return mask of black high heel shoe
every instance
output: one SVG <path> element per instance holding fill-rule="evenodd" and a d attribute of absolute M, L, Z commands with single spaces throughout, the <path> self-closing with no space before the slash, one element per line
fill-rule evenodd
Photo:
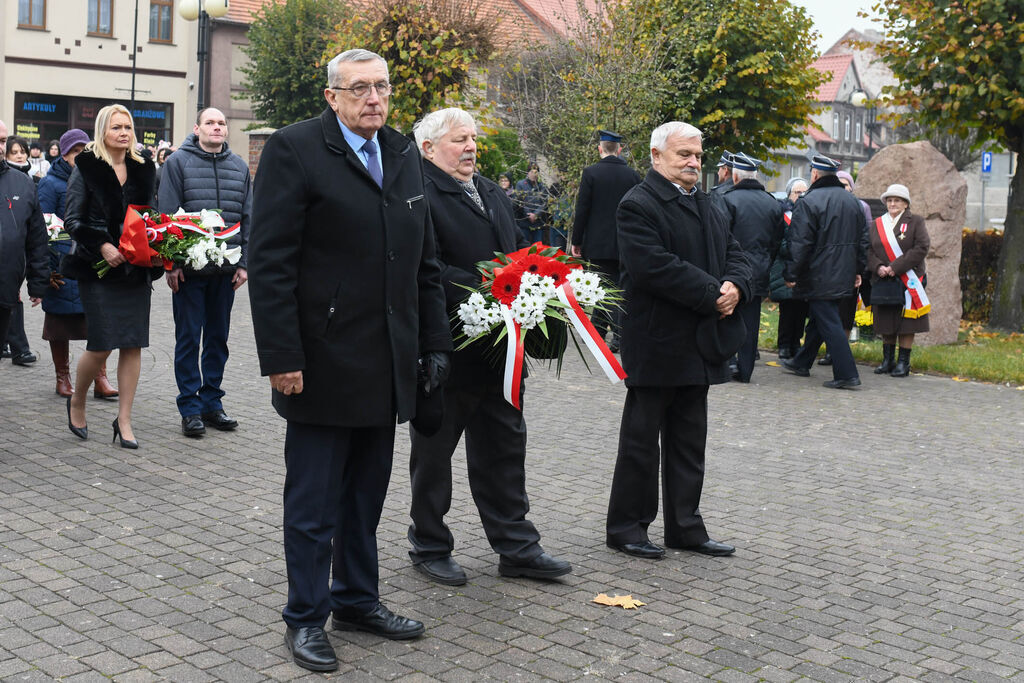
<path fill-rule="evenodd" d="M 71 409 L 71 399 L 70 395 L 67 399 L 68 426 L 71 432 L 79 438 L 84 440 L 88 438 L 88 430 L 87 426 L 77 427 L 72 424 L 70 411 Z"/>
<path fill-rule="evenodd" d="M 119 425 L 119 419 L 117 417 L 112 423 L 113 433 L 112 444 L 115 440 L 120 439 L 120 447 L 128 449 L 138 449 L 139 447 L 137 440 L 128 440 L 122 437 Z"/>

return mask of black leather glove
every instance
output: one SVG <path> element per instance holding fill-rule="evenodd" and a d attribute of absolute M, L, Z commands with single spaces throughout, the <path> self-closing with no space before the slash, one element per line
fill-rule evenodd
<path fill-rule="evenodd" d="M 449 376 L 451 363 L 449 352 L 431 351 L 424 354 L 419 360 L 420 368 L 420 380 L 423 385 L 424 394 L 428 395 L 444 383 Z"/>

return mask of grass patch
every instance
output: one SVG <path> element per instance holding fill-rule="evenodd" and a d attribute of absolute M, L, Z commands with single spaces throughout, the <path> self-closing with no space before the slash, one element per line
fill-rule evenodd
<path fill-rule="evenodd" d="M 1005 334 L 988 330 L 978 323 L 962 322 L 957 343 L 924 347 L 915 345 L 911 361 L 913 371 L 934 373 L 956 378 L 1020 386 L 1024 385 L 1024 334 L 1018 333 Z M 772 352 L 776 352 L 777 340 L 778 305 L 773 302 L 767 302 L 762 306 L 759 347 Z M 860 362 L 879 364 L 882 358 L 882 344 L 879 338 L 868 339 L 862 334 L 861 340 L 850 344 L 855 359 Z"/>

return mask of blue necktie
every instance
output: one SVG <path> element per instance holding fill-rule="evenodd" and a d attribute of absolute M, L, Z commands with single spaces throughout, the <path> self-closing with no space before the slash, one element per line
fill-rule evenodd
<path fill-rule="evenodd" d="M 379 162 L 377 146 L 373 140 L 367 140 L 363 145 L 361 149 L 367 156 L 367 166 L 369 173 L 378 186 L 382 188 L 382 170 Z"/>

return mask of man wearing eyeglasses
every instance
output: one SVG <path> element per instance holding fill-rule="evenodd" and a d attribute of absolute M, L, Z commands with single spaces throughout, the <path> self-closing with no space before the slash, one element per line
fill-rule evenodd
<path fill-rule="evenodd" d="M 434 391 L 445 380 L 452 346 L 419 157 L 410 140 L 385 125 L 391 91 L 387 64 L 381 56 L 365 50 L 348 50 L 328 64 L 327 108 L 320 117 L 293 124 L 274 133 L 265 144 L 255 182 L 253 228 L 249 256 L 252 316 L 262 374 L 270 376 L 274 408 L 286 419 L 283 529 L 289 589 L 283 616 L 287 626 L 285 641 L 297 665 L 316 671 L 336 670 L 338 661 L 323 629 L 330 613 L 334 628 L 365 631 L 391 639 L 416 638 L 424 632 L 423 623 L 394 614 L 379 602 L 376 533 L 391 472 L 395 424 L 415 417 L 418 364 L 424 368 L 424 391 Z"/>

